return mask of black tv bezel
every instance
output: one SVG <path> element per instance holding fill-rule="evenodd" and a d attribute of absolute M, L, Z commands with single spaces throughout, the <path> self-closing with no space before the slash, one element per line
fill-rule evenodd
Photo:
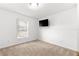
<path fill-rule="evenodd" d="M 39 26 L 41 26 L 41 27 L 46 27 L 49 26 L 49 22 L 48 19 L 41 20 L 39 21 Z M 46 23 L 45 22 L 46 21 Z M 47 24 L 46 24 L 47 23 Z"/>

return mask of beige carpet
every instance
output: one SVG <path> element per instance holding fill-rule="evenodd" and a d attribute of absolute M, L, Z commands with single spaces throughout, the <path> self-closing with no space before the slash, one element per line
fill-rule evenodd
<path fill-rule="evenodd" d="M 21 44 L 14 46 L 6 48 L 0 50 L 0 55 L 5 56 L 73 56 L 78 55 L 76 52 L 63 48 L 55 45 L 49 44 L 45 42 L 38 40 L 39 41 L 34 41 L 22 44 Z"/>

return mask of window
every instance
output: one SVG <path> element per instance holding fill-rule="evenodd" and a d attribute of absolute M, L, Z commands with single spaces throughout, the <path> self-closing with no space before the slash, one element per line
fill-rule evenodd
<path fill-rule="evenodd" d="M 18 20 L 17 25 L 17 38 L 23 38 L 27 37 L 27 22 L 26 22 L 22 20 Z"/>

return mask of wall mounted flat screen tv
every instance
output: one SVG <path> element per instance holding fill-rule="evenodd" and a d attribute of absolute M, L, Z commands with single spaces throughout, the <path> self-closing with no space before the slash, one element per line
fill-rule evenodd
<path fill-rule="evenodd" d="M 48 19 L 43 19 L 45 20 L 40 20 L 39 23 L 40 26 L 49 26 L 49 22 Z"/>

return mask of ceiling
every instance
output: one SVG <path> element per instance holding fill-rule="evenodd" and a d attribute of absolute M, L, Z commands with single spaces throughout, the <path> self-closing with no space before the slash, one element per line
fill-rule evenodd
<path fill-rule="evenodd" d="M 72 8 L 76 6 L 76 4 L 68 3 L 45 3 L 41 5 L 38 9 L 31 9 L 28 7 L 28 3 L 11 3 L 13 4 L 10 3 L 8 4 L 0 4 L 0 7 L 3 8 L 7 9 L 18 12 L 27 16 L 31 17 L 38 18 L 51 15 L 57 13 L 58 12 L 62 12 L 60 11 L 66 10 Z"/>

